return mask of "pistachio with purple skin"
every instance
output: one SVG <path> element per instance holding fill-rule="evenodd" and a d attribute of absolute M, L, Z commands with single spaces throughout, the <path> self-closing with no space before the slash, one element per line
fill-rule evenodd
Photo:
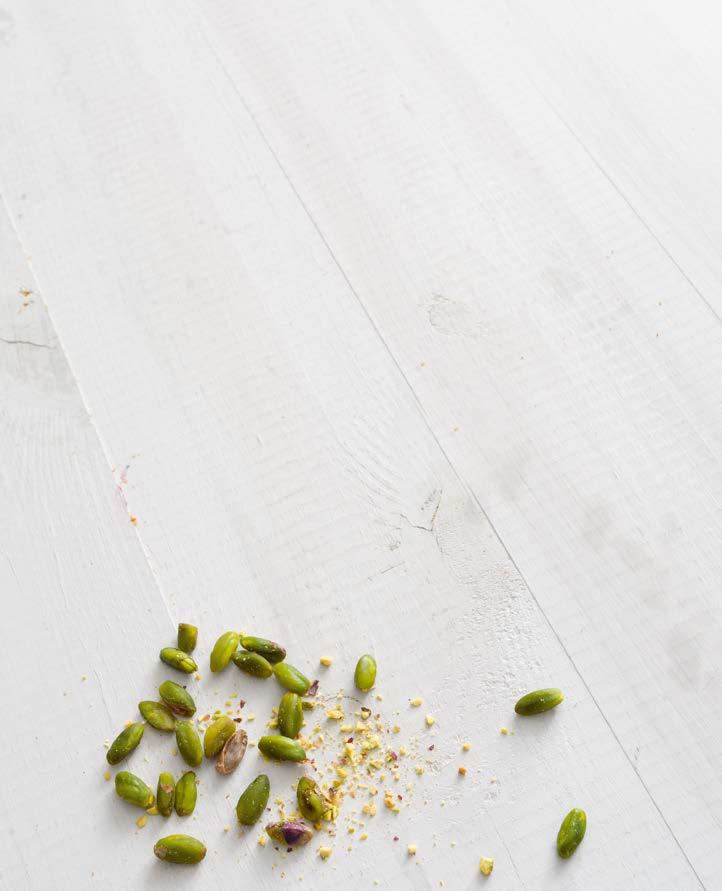
<path fill-rule="evenodd" d="M 304 845 L 309 842 L 313 835 L 312 831 L 303 823 L 294 821 L 283 821 L 266 825 L 266 833 L 275 841 L 290 847 L 295 847 Z"/>

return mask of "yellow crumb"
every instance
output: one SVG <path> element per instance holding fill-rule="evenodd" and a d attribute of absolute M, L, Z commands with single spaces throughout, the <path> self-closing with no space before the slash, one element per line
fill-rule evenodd
<path fill-rule="evenodd" d="M 332 852 L 332 847 L 322 847 L 317 851 L 322 860 L 327 860 L 331 856 Z"/>
<path fill-rule="evenodd" d="M 344 718 L 344 714 L 342 710 L 338 708 L 334 708 L 336 709 L 331 709 L 327 710 L 326 715 L 329 719 L 336 720 L 341 720 Z"/>
<path fill-rule="evenodd" d="M 146 824 L 148 819 L 146 815 L 143 815 L 136 820 L 136 824 L 139 828 L 143 828 Z"/>
<path fill-rule="evenodd" d="M 343 780 L 347 778 L 348 776 L 348 771 L 341 767 L 337 767 L 336 769 L 336 773 L 339 778 Z"/>
<path fill-rule="evenodd" d="M 130 515 L 130 521 L 133 525 L 137 525 L 137 523 L 138 521 L 136 516 L 132 515 Z"/>
<path fill-rule="evenodd" d="M 347 829 L 348 834 L 354 834 L 355 832 L 355 827 L 351 826 L 350 825 Z"/>
<path fill-rule="evenodd" d="M 417 775 L 422 775 L 424 772 L 424 768 L 422 765 L 418 764 L 415 767 L 415 771 Z"/>
<path fill-rule="evenodd" d="M 341 733 L 350 733 L 354 731 L 353 725 L 349 724 L 344 724 L 340 726 L 339 731 Z"/>
<path fill-rule="evenodd" d="M 171 755 L 174 757 L 178 755 L 178 751 L 177 749 L 173 749 L 172 751 L 171 749 Z"/>
<path fill-rule="evenodd" d="M 266 847 L 267 839 L 265 835 L 261 835 L 258 839 L 258 845 L 262 847 Z"/>
<path fill-rule="evenodd" d="M 229 825 L 225 825 L 223 828 L 224 833 L 225 832 L 229 832 L 230 831 L 230 827 Z"/>
<path fill-rule="evenodd" d="M 392 731 L 394 734 L 398 734 L 399 733 L 401 728 L 400 727 L 399 725 L 395 725 L 392 727 Z"/>
<path fill-rule="evenodd" d="M 376 694 L 375 699 L 378 701 L 382 701 L 383 699 L 383 695 L 381 694 Z"/>
<path fill-rule="evenodd" d="M 104 775 L 104 779 L 107 781 L 109 781 L 111 779 L 111 775 L 110 771 L 105 771 Z"/>
<path fill-rule="evenodd" d="M 255 714 L 249 714 L 246 719 L 248 722 L 255 720 L 256 717 Z"/>
<path fill-rule="evenodd" d="M 427 726 L 429 727 L 433 726 L 435 722 L 435 718 L 430 714 L 427 714 L 425 720 Z"/>
<path fill-rule="evenodd" d="M 407 750 L 405 746 L 401 746 L 399 749 L 398 755 L 403 757 L 407 754 Z"/>
<path fill-rule="evenodd" d="M 149 815 L 154 816 L 159 814 L 158 808 L 154 805 L 151 807 L 146 809 L 146 813 Z"/>
<path fill-rule="evenodd" d="M 127 720 L 124 725 L 126 728 L 132 725 L 133 723 L 133 721 L 129 720 Z"/>
<path fill-rule="evenodd" d="M 462 749 L 465 753 L 466 752 L 470 751 L 471 747 L 471 743 L 469 742 L 464 742 L 462 745 Z"/>
<path fill-rule="evenodd" d="M 194 676 L 197 681 L 200 681 L 202 676 L 201 675 L 200 673 L 196 672 Z"/>
<path fill-rule="evenodd" d="M 332 663 L 332 659 L 328 656 L 324 656 L 319 659 L 321 665 L 325 667 L 330 667 Z"/>
<path fill-rule="evenodd" d="M 461 765 L 458 769 L 458 774 L 462 776 L 465 776 L 467 772 L 466 768 L 462 766 Z"/>
<path fill-rule="evenodd" d="M 420 696 L 410 700 L 410 705 L 413 707 L 418 707 L 422 705 L 423 704 L 423 700 Z"/>
<path fill-rule="evenodd" d="M 364 841 L 368 839 L 368 835 L 367 833 L 363 833 L 359 836 L 359 840 Z"/>
<path fill-rule="evenodd" d="M 412 856 L 416 854 L 417 850 L 416 845 L 412 844 L 409 844 L 407 848 L 408 854 Z"/>
<path fill-rule="evenodd" d="M 494 858 L 481 857 L 479 865 L 480 871 L 484 876 L 489 876 L 493 870 L 494 866 Z"/>
<path fill-rule="evenodd" d="M 500 734 L 504 735 L 508 735 L 510 733 L 509 732 L 508 728 L 504 727 L 501 727 L 500 730 Z"/>

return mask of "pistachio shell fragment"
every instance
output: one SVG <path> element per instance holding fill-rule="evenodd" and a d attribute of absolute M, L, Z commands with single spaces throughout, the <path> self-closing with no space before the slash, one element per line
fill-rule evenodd
<path fill-rule="evenodd" d="M 192 716 L 196 710 L 196 706 L 192 696 L 187 692 L 186 688 L 175 682 L 169 680 L 162 683 L 159 688 L 159 694 L 164 703 L 176 714 L 184 716 Z"/>
<path fill-rule="evenodd" d="M 326 803 L 315 781 L 308 777 L 302 777 L 299 781 L 297 787 L 297 800 L 299 809 L 302 815 L 312 823 L 317 823 L 322 819 L 327 808 Z"/>
<path fill-rule="evenodd" d="M 270 793 L 270 784 L 269 779 L 266 775 L 262 774 L 253 780 L 239 797 L 236 807 L 236 812 L 239 823 L 246 826 L 254 825 L 261 816 L 267 805 Z"/>
<path fill-rule="evenodd" d="M 130 804 L 142 808 L 151 807 L 154 803 L 154 796 L 152 791 L 143 780 L 131 773 L 126 771 L 119 771 L 115 778 L 115 790 L 118 796 Z"/>
<path fill-rule="evenodd" d="M 163 703 L 152 701 L 141 701 L 138 705 L 138 709 L 145 720 L 154 728 L 163 731 L 169 732 L 175 730 L 175 719 L 173 714 L 169 708 Z"/>
<path fill-rule="evenodd" d="M 139 744 L 142 738 L 144 731 L 144 725 L 141 723 L 133 723 L 127 727 L 118 735 L 109 748 L 106 754 L 106 759 L 109 764 L 114 765 L 119 763 L 129 756 Z"/>
<path fill-rule="evenodd" d="M 257 653 L 263 656 L 269 662 L 273 664 L 283 661 L 286 656 L 286 650 L 274 641 L 252 636 L 242 636 L 240 640 L 240 644 L 245 650 Z"/>
<path fill-rule="evenodd" d="M 218 757 L 216 764 L 216 771 L 222 775 L 228 775 L 236 769 L 245 755 L 248 740 L 246 732 L 242 729 L 238 729 L 225 743 Z"/>
<path fill-rule="evenodd" d="M 247 674 L 261 678 L 269 678 L 273 673 L 273 666 L 266 658 L 257 653 L 238 650 L 232 655 L 232 660 L 239 669 Z"/>
<path fill-rule="evenodd" d="M 205 857 L 207 849 L 203 843 L 191 836 L 180 834 L 174 834 L 161 839 L 154 845 L 154 854 L 160 859 L 168 862 L 180 864 L 197 864 Z"/>
<path fill-rule="evenodd" d="M 156 794 L 156 805 L 159 813 L 165 817 L 170 816 L 173 810 L 175 799 L 175 781 L 173 775 L 168 772 L 162 772 L 159 777 Z"/>
<path fill-rule="evenodd" d="M 216 673 L 225 669 L 239 645 L 239 636 L 237 632 L 229 631 L 221 635 L 216 642 L 211 653 L 210 660 L 210 667 L 212 672 Z"/>
<path fill-rule="evenodd" d="M 175 790 L 175 800 L 174 804 L 177 815 L 181 817 L 191 815 L 195 809 L 197 797 L 196 774 L 192 771 L 188 771 L 182 775 L 177 784 Z"/>
<path fill-rule="evenodd" d="M 563 701 L 564 696 L 561 690 L 554 688 L 548 688 L 534 691 L 527 694 L 519 699 L 515 706 L 515 712 L 520 715 L 525 716 L 529 716 L 539 714 L 547 711 L 555 707 Z"/>
<path fill-rule="evenodd" d="M 284 736 L 278 735 L 262 736 L 257 745 L 262 754 L 272 759 L 279 761 L 286 761 L 301 762 L 306 759 L 306 752 L 299 743 Z"/>
<path fill-rule="evenodd" d="M 203 742 L 204 755 L 208 758 L 215 758 L 223 748 L 228 739 L 236 732 L 236 724 L 228 715 L 223 715 L 209 725 L 205 732 Z"/>
<path fill-rule="evenodd" d="M 311 685 L 310 681 L 297 669 L 288 663 L 283 662 L 273 665 L 273 671 L 278 682 L 286 689 L 301 696 L 305 694 Z"/>
<path fill-rule="evenodd" d="M 192 767 L 196 767 L 200 765 L 202 761 L 202 747 L 200 738 L 192 722 L 185 720 L 176 722 L 176 741 L 179 752 L 187 764 Z"/>
<path fill-rule="evenodd" d="M 178 643 L 178 648 L 187 654 L 191 654 L 196 647 L 198 631 L 197 627 L 191 624 L 183 623 L 179 623 L 177 635 Z"/>
<path fill-rule="evenodd" d="M 558 833 L 557 840 L 557 850 L 560 857 L 564 859 L 571 857 L 583 839 L 586 831 L 587 819 L 586 814 L 583 810 L 574 808 L 570 811 L 563 820 Z"/>
<path fill-rule="evenodd" d="M 376 679 L 377 667 L 375 658 L 371 655 L 365 654 L 360 657 L 357 663 L 354 676 L 354 681 L 357 689 L 363 692 L 368 692 L 374 685 Z"/>
<path fill-rule="evenodd" d="M 166 664 L 176 669 L 185 673 L 190 674 L 197 671 L 197 665 L 191 656 L 179 649 L 167 647 L 160 650 L 160 659 Z"/>
<path fill-rule="evenodd" d="M 296 693 L 290 692 L 286 692 L 281 699 L 278 710 L 278 725 L 282 735 L 289 738 L 294 739 L 298 736 L 303 722 L 303 711 L 300 698 Z"/>
<path fill-rule="evenodd" d="M 312 832 L 305 824 L 294 821 L 284 821 L 266 825 L 266 832 L 273 840 L 291 847 L 301 846 L 307 844 L 313 836 Z"/>

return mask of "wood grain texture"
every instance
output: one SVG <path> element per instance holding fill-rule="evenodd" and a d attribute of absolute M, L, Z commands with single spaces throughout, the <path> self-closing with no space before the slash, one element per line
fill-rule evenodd
<path fill-rule="evenodd" d="M 710 382 L 720 364 L 716 323 L 685 277 L 504 53 L 505 18 L 490 7 L 474 54 L 461 25 L 475 15 L 460 6 L 446 16 L 409 4 L 154 3 L 7 3 L 0 57 L 0 185 L 123 493 L 103 478 L 103 453 L 86 421 L 82 468 L 54 483 L 25 515 L 29 529 L 60 522 L 79 479 L 116 511 L 100 523 L 92 498 L 79 507 L 93 541 L 116 549 L 93 579 L 108 592 L 97 615 L 88 583 L 73 577 L 71 609 L 46 592 L 54 543 L 47 539 L 14 616 L 26 636 L 49 614 L 62 630 L 42 639 L 53 655 L 92 637 L 96 648 L 82 654 L 100 674 L 88 704 L 108 709 L 103 726 L 84 723 L 80 749 L 77 713 L 59 717 L 80 765 L 54 748 L 48 770 L 68 796 L 81 782 L 71 821 L 62 795 L 52 796 L 40 823 L 58 842 L 27 857 L 36 812 L 22 805 L 16 819 L 21 846 L 2 842 L 14 887 L 94 887 L 192 887 L 201 878 L 151 862 L 157 822 L 139 833 L 119 806 L 79 779 L 107 736 L 163 673 L 147 661 L 179 618 L 202 625 L 202 659 L 219 631 L 241 624 L 286 640 L 297 664 L 313 667 L 322 651 L 336 656 L 326 688 L 346 685 L 359 648 L 377 652 L 384 704 L 406 735 L 433 741 L 436 753 L 407 810 L 375 817 L 366 843 L 341 841 L 328 864 L 308 852 L 286 859 L 222 829 L 257 762 L 230 786 L 206 775 L 192 831 L 210 844 L 201 881 L 275 888 L 284 879 L 313 887 L 479 887 L 478 856 L 495 855 L 494 888 L 679 888 L 714 887 L 719 871 L 719 782 L 712 767 L 721 719 L 704 706 L 720 683 L 718 600 L 718 404 Z M 509 712 L 518 693 L 554 681 L 568 692 L 564 708 L 538 722 L 515 721 Z M 559 819 L 573 804 L 586 807 L 591 828 L 578 857 L 562 865 L 552 847 Z M 58 452 L 54 442 L 13 481 L 15 499 Z M 405 702 L 422 691 L 438 722 L 430 732 Z M 259 719 L 278 697 L 275 688 L 249 687 Z M 35 670 L 36 683 L 18 686 L 18 706 L 58 677 Z M 126 632 L 98 653 L 119 602 Z M 456 777 L 461 740 L 474 740 L 466 783 Z M 290 798 L 293 769 L 272 771 L 273 791 Z M 153 777 L 169 757 L 156 738 L 145 770 Z M 202 689 L 222 699 L 239 681 L 224 677 Z M 76 533 L 64 528 L 68 572 L 81 572 L 69 556 Z M 73 411 L 84 412 L 71 380 Z M 13 754 L 19 778 L 28 758 Z M 26 338 L 55 338 L 51 327 Z"/>

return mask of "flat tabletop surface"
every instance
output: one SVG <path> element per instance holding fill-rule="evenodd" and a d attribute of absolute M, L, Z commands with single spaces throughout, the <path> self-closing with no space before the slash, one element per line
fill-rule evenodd
<path fill-rule="evenodd" d="M 611 5 L 582 0 L 369 0 L 154 0 L 3 0 L 0 12 L 0 527 L 0 575 L 4 621 L 0 879 L 2 889 L 136 888 L 722 889 L 722 463 L 722 79 L 719 5 L 705 0 L 639 0 Z M 159 770 L 184 771 L 173 737 L 147 727 L 140 748 L 106 777 L 105 746 L 173 674 L 194 694 L 200 718 L 218 708 L 240 718 L 252 744 L 236 774 L 220 778 L 209 761 L 198 770 L 198 806 L 191 818 L 144 816 L 114 794 L 112 774 L 125 767 L 155 787 Z M 319 682 L 318 703 L 302 731 L 313 760 L 304 766 L 266 764 L 256 748 L 282 692 L 276 681 L 208 671 L 211 644 L 228 629 L 279 639 L 290 661 Z M 265 823 L 294 810 L 294 784 L 304 771 L 338 792 L 339 816 L 294 853 L 260 841 Z M 181 620 L 199 626 L 198 676 L 176 674 L 157 659 Z M 174 831 L 192 834 L 209 848 L 202 865 L 176 868 L 153 857 L 155 840 Z M 269 813 L 242 833 L 233 812 L 239 792 L 261 771 L 272 780 Z M 587 837 L 570 861 L 555 854 L 558 825 L 572 806 L 588 813 Z M 563 689 L 565 702 L 536 719 L 514 715 L 519 695 L 549 685 Z M 353 665 L 364 651 L 378 659 L 377 688 L 364 696 L 353 689 Z M 478 871 L 481 856 L 496 861 L 490 878 Z"/>

